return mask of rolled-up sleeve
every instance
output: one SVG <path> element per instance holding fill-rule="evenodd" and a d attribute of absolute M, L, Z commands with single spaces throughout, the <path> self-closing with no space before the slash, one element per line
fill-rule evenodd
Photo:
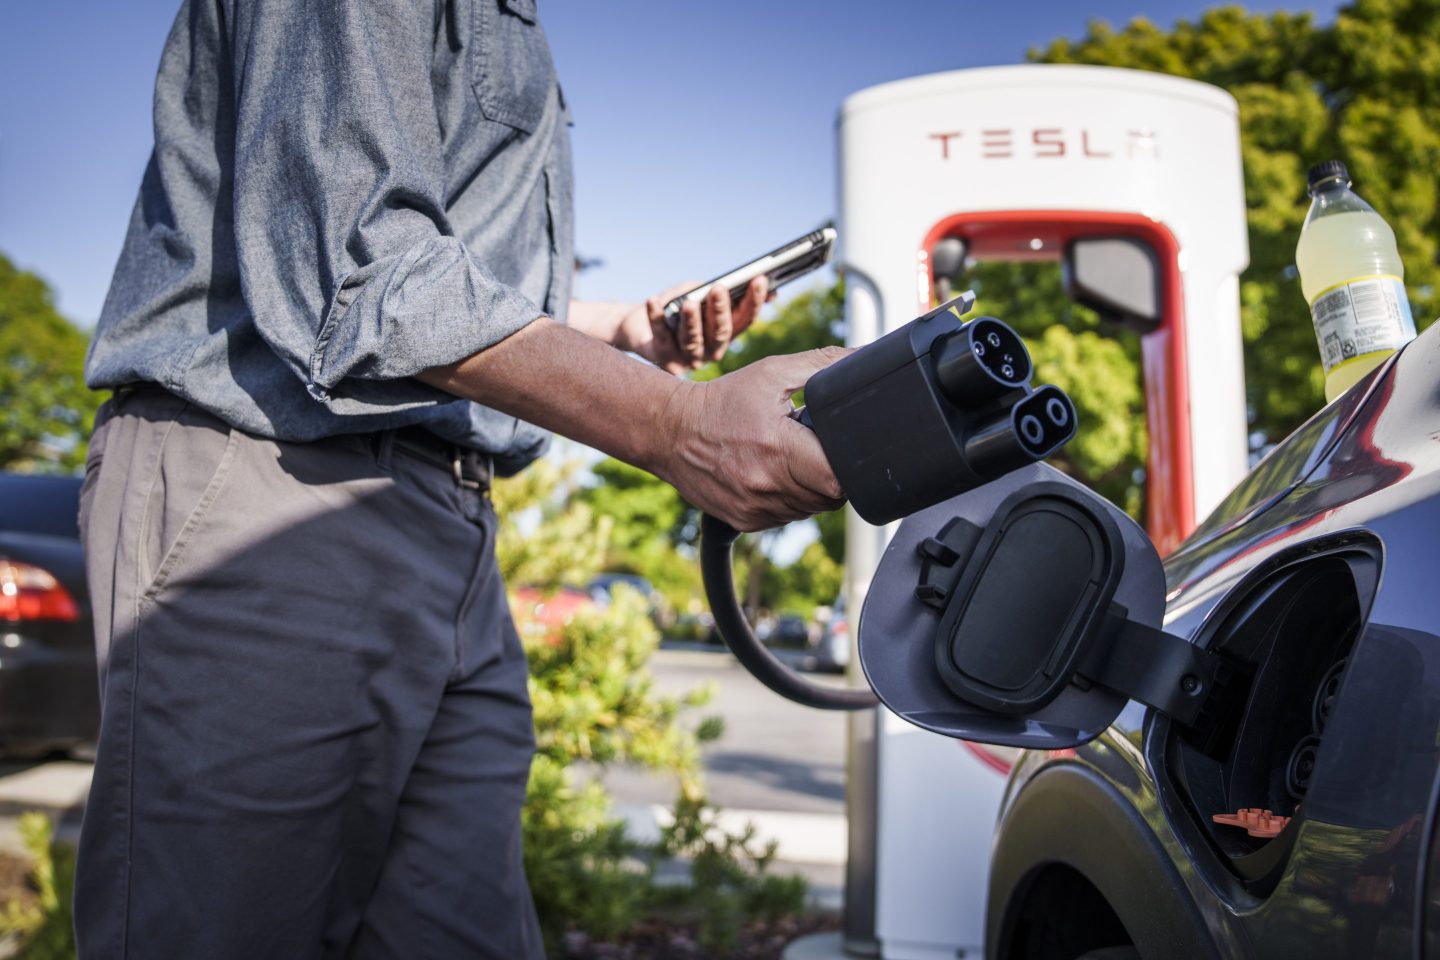
<path fill-rule="evenodd" d="M 513 287 L 499 281 L 456 236 L 447 216 L 442 134 L 433 99 L 432 56 L 436 18 L 434 0 L 249 0 L 234 5 L 236 141 L 233 185 L 236 251 L 245 301 L 260 335 L 319 401 L 343 392 L 345 380 L 395 380 L 465 358 L 497 343 L 542 315 L 542 310 Z"/>

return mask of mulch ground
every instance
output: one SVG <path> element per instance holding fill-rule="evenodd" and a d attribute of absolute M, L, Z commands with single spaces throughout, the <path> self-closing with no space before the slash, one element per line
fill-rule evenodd
<path fill-rule="evenodd" d="M 30 881 L 31 861 L 27 858 L 13 854 L 0 852 L 0 904 L 4 904 L 17 900 L 26 904 L 38 895 Z"/>
<path fill-rule="evenodd" d="M 841 919 L 838 913 L 817 911 L 771 923 L 753 925 L 743 930 L 734 949 L 720 952 L 708 951 L 698 944 L 695 927 L 685 924 L 654 922 L 639 925 L 618 942 L 596 942 L 576 933 L 567 939 L 563 956 L 568 960 L 779 960 L 785 946 L 793 940 L 804 935 L 841 929 Z"/>

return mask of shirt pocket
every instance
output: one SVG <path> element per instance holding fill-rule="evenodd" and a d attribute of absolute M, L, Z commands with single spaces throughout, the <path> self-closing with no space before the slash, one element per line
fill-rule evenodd
<path fill-rule="evenodd" d="M 504 124 L 526 133 L 534 133 L 543 118 L 555 81 L 553 62 L 545 35 L 537 20 L 535 0 L 474 0 L 472 49 L 473 63 L 473 85 L 481 111 L 487 119 Z"/>

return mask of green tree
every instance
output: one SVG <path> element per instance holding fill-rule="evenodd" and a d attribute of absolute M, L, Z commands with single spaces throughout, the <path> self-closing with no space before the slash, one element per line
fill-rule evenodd
<path fill-rule="evenodd" d="M 609 517 L 596 515 L 589 506 L 572 498 L 579 464 L 558 462 L 552 458 L 543 458 L 515 476 L 495 485 L 492 494 L 497 514 L 504 520 L 497 533 L 496 551 L 498 564 L 506 582 L 514 586 L 553 586 L 585 584 L 602 568 L 614 523 Z"/>
<path fill-rule="evenodd" d="M 843 584 L 843 567 L 830 556 L 823 542 L 817 539 L 806 547 L 799 558 L 786 566 L 766 565 L 763 569 L 763 587 L 768 607 L 780 613 L 792 613 L 807 617 L 812 615 L 816 606 L 831 604 L 839 594 Z"/>
<path fill-rule="evenodd" d="M 581 499 L 595 515 L 607 518 L 613 526 L 603 566 L 609 571 L 638 574 L 648 579 L 673 608 L 684 610 L 700 595 L 700 573 L 693 556 L 683 552 L 695 541 L 698 514 L 673 487 L 639 468 L 610 457 L 591 468 L 597 482 L 580 493 Z"/>
<path fill-rule="evenodd" d="M 1271 441 L 1281 438 L 1322 405 L 1322 375 L 1309 314 L 1293 268 L 1295 247 L 1306 210 L 1305 172 L 1313 162 L 1337 157 L 1347 162 L 1360 192 L 1395 229 L 1417 325 L 1425 327 L 1440 308 L 1438 249 L 1440 234 L 1440 192 L 1434 172 L 1440 165 L 1440 5 L 1433 0 L 1360 0 L 1340 10 L 1333 25 L 1319 28 L 1308 13 L 1251 14 L 1236 5 L 1216 8 L 1167 32 L 1140 18 L 1119 31 L 1095 21 L 1081 41 L 1059 40 L 1030 54 L 1032 59 L 1055 63 L 1092 64 L 1163 72 L 1209 82 L 1227 89 L 1239 102 L 1251 262 L 1242 279 L 1241 297 L 1248 396 L 1255 428 Z"/>
<path fill-rule="evenodd" d="M 94 416 L 101 398 L 87 389 L 83 379 L 83 365 L 88 337 L 57 312 L 49 286 L 35 274 L 16 268 L 4 255 L 0 255 L 0 469 L 41 472 L 70 472 L 83 463 L 86 443 L 93 428 Z"/>

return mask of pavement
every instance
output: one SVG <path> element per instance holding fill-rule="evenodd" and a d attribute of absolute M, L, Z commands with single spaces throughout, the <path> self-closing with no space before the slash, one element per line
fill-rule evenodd
<path fill-rule="evenodd" d="M 708 706 L 692 711 L 687 723 L 696 724 L 707 715 L 724 717 L 725 735 L 705 749 L 704 760 L 709 800 L 722 810 L 719 822 L 729 832 L 753 824 L 762 843 L 773 838 L 779 844 L 775 871 L 806 875 L 816 904 L 838 909 L 842 897 L 846 842 L 844 798 L 845 715 L 802 708 L 764 689 L 726 652 L 719 649 L 661 649 L 650 662 L 659 691 L 677 695 L 713 683 L 716 695 Z M 0 764 L 0 851 L 22 853 L 16 826 L 20 813 L 36 810 L 51 816 L 59 839 L 75 840 L 92 769 L 88 762 L 52 759 L 44 762 Z M 666 820 L 677 789 L 673 777 L 629 768 L 612 768 L 602 775 L 616 802 L 616 810 L 639 839 L 653 838 Z M 841 678 L 812 676 L 821 682 L 842 683 Z"/>
<path fill-rule="evenodd" d="M 57 839 L 73 842 L 78 839 L 80 818 L 90 783 L 92 768 L 91 763 L 68 760 L 55 760 L 35 764 L 12 763 L 0 764 L 0 853 L 24 854 L 18 831 L 18 819 L 21 814 L 32 811 L 43 812 L 51 818 Z"/>

